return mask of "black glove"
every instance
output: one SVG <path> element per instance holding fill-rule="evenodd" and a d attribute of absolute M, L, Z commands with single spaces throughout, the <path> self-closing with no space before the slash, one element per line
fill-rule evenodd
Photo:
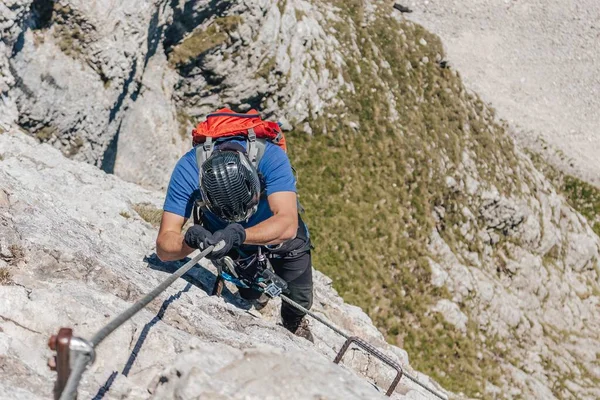
<path fill-rule="evenodd" d="M 185 235 L 184 240 L 187 245 L 192 248 L 198 249 L 202 249 L 206 248 L 204 244 L 205 239 L 211 236 L 213 234 L 200 225 L 194 225 L 188 229 Z"/>
<path fill-rule="evenodd" d="M 241 246 L 244 242 L 246 238 L 246 233 L 244 228 L 239 224 L 235 223 L 229 225 L 223 229 L 216 232 L 204 239 L 204 244 L 205 248 L 211 245 L 215 246 L 212 252 L 206 257 L 212 260 L 223 258 L 235 247 Z"/>

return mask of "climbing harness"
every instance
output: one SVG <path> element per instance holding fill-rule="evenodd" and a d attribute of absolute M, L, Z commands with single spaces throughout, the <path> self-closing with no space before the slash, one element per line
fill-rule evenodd
<path fill-rule="evenodd" d="M 217 266 L 217 277 L 212 294 L 220 297 L 224 281 L 228 281 L 240 288 L 250 288 L 263 293 L 272 298 L 279 296 L 287 289 L 287 283 L 275 273 L 269 260 L 259 246 L 256 254 L 248 257 L 240 258 L 234 261 L 231 257 L 227 256 L 213 263 Z"/>
<path fill-rule="evenodd" d="M 54 400 L 76 400 L 78 385 L 87 367 L 94 362 L 96 354 L 95 350 L 101 342 L 125 322 L 147 305 L 179 278 L 185 274 L 212 250 L 214 246 L 209 246 L 173 273 L 158 286 L 111 321 L 93 336 L 90 341 L 74 336 L 71 328 L 61 328 L 57 335 L 52 335 L 47 345 L 57 354 L 48 363 L 49 367 L 57 372 L 57 379 L 54 386 Z M 391 396 L 403 376 L 404 376 L 440 399 L 446 400 L 445 396 L 424 384 L 403 370 L 402 366 L 365 341 L 355 336 L 351 336 L 326 320 L 297 303 L 283 294 L 288 284 L 274 272 L 266 255 L 259 251 L 256 255 L 236 260 L 226 257 L 214 263 L 217 267 L 218 273 L 212 295 L 220 296 L 225 281 L 229 281 L 239 287 L 254 288 L 272 298 L 279 297 L 285 302 L 315 319 L 346 339 L 334 361 L 337 365 L 353 343 L 396 370 L 396 375 L 385 395 Z"/>

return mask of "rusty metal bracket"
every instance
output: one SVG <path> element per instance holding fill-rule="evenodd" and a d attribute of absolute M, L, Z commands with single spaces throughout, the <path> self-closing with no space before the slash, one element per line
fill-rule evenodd
<path fill-rule="evenodd" d="M 59 399 L 65 387 L 71 371 L 70 360 L 70 346 L 73 335 L 72 329 L 68 328 L 60 328 L 60 329 L 57 335 L 52 335 L 48 341 L 48 345 L 51 350 L 56 351 L 56 355 L 47 362 L 50 369 L 57 372 L 57 379 L 54 386 L 53 392 L 55 400 Z"/>
<path fill-rule="evenodd" d="M 368 343 L 355 336 L 353 336 L 348 338 L 336 356 L 334 363 L 339 364 L 343 356 L 353 343 L 374 356 L 397 371 L 396 376 L 385 394 L 389 397 L 394 392 L 403 375 L 403 370 L 401 366 L 390 358 Z"/>
<path fill-rule="evenodd" d="M 48 341 L 48 345 L 50 349 L 56 352 L 56 355 L 51 357 L 48 362 L 48 365 L 51 370 L 57 372 L 57 378 L 53 389 L 54 399 L 57 400 L 61 397 L 71 373 L 72 364 L 80 354 L 89 357 L 89 363 L 93 363 L 95 359 L 95 352 L 93 347 L 90 342 L 84 339 L 73 336 L 73 330 L 70 328 L 60 328 L 58 335 L 52 335 Z"/>

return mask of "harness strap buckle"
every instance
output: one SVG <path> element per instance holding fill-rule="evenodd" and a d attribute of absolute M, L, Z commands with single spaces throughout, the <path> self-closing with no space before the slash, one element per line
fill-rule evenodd
<path fill-rule="evenodd" d="M 203 144 L 203 149 L 207 152 L 212 152 L 213 146 L 213 141 L 211 137 L 206 137 L 206 139 L 204 143 Z"/>
<path fill-rule="evenodd" d="M 250 161 L 255 168 L 258 168 L 257 163 L 258 149 L 256 143 L 256 134 L 253 128 L 249 128 L 248 130 L 248 134 L 247 147 L 248 157 Z"/>

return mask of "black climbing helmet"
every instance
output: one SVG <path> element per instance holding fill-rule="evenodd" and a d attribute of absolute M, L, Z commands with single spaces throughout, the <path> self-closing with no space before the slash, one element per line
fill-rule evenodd
<path fill-rule="evenodd" d="M 206 206 L 209 210 L 220 218 L 232 222 L 240 222 L 246 220 L 256 211 L 261 195 L 261 185 L 259 176 L 255 167 L 251 164 L 241 146 L 226 146 L 214 150 L 210 157 L 202 164 L 200 174 L 200 190 Z"/>

